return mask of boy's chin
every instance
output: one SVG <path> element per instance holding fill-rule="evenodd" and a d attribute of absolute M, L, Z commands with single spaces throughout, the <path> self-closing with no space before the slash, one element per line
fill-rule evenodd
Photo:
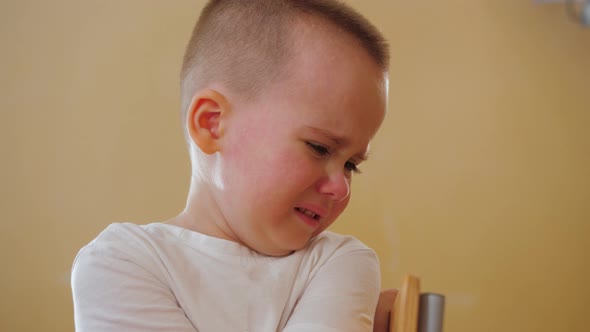
<path fill-rule="evenodd" d="M 306 247 L 309 242 L 309 238 L 304 241 L 301 241 L 297 243 L 290 243 L 282 247 L 272 246 L 267 247 L 263 248 L 255 249 L 258 253 L 263 254 L 268 256 L 279 257 L 287 256 L 291 254 L 296 251 L 300 250 Z"/>
<path fill-rule="evenodd" d="M 282 257 L 287 256 L 291 254 L 297 250 L 270 250 L 266 252 L 258 252 L 260 253 L 267 256 L 278 257 Z"/>

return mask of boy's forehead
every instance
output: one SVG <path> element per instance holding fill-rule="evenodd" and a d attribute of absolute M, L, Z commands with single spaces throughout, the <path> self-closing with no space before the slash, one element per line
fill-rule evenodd
<path fill-rule="evenodd" d="M 291 61 L 284 87 L 287 93 L 297 93 L 302 97 L 306 96 L 314 103 L 330 103 L 340 105 L 344 107 L 344 103 L 353 102 L 362 108 L 361 104 L 378 103 L 385 109 L 387 94 L 387 76 L 362 48 L 344 44 L 311 42 L 303 48 L 301 53 L 294 57 Z M 370 105 L 376 107 L 380 105 Z"/>
<path fill-rule="evenodd" d="M 291 56 L 287 65 L 290 74 L 300 73 L 305 67 L 323 65 L 333 65 L 344 62 L 342 58 L 345 57 L 350 60 L 354 60 L 358 67 L 365 67 L 360 70 L 366 70 L 375 73 L 375 78 L 386 85 L 382 87 L 386 89 L 387 73 L 380 66 L 364 47 L 359 39 L 348 32 L 330 22 L 320 18 L 307 15 L 296 21 L 292 24 L 291 34 L 292 44 L 292 49 Z M 335 68 L 333 69 L 348 70 L 352 70 L 352 68 Z M 309 80 L 315 80 L 315 77 L 310 77 Z M 319 61 L 322 58 L 323 62 Z"/>
<path fill-rule="evenodd" d="M 309 15 L 300 15 L 299 19 L 296 19 L 290 26 L 290 37 L 295 47 L 296 53 L 305 53 L 311 51 L 310 46 L 311 45 L 335 46 L 339 43 L 352 43 L 357 44 L 360 49 L 362 47 L 358 39 L 353 36 L 349 33 L 322 18 L 316 17 Z"/>

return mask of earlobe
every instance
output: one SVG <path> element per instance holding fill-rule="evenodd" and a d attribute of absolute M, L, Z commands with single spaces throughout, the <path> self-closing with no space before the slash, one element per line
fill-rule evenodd
<path fill-rule="evenodd" d="M 230 106 L 225 97 L 215 90 L 207 89 L 195 94 L 187 112 L 187 120 L 186 122 L 188 133 L 191 139 L 200 150 L 207 154 L 212 154 L 219 151 L 221 147 L 221 141 L 223 134 L 223 119 L 227 116 L 230 111 Z"/>

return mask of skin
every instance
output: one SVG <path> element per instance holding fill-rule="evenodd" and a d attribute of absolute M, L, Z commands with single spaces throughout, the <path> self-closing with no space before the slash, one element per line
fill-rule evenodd
<path fill-rule="evenodd" d="M 209 235 L 239 243 L 265 255 L 282 256 L 302 248 L 315 236 L 332 224 L 347 206 L 350 198 L 352 172 L 363 160 L 370 142 L 383 121 L 387 99 L 387 76 L 371 58 L 355 39 L 321 23 L 311 22 L 294 26 L 295 50 L 305 50 L 296 52 L 287 66 L 288 75 L 280 82 L 269 86 L 254 100 L 246 100 L 219 84 L 213 83 L 208 88 L 196 93 L 188 110 L 188 131 L 194 145 L 196 158 L 186 209 L 169 223 Z M 320 215 L 317 224 L 311 224 L 298 209 L 303 207 Z"/>
<path fill-rule="evenodd" d="M 390 316 L 398 291 L 395 289 L 386 289 L 381 292 L 379 298 L 378 303 L 376 309 L 374 320 L 373 332 L 389 332 L 391 324 L 394 322 L 390 320 Z"/>

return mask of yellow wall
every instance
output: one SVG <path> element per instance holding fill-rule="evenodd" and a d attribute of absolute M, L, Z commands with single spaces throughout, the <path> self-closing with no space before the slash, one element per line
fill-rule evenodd
<path fill-rule="evenodd" d="M 354 234 L 376 249 L 381 257 L 384 287 L 396 287 L 406 271 L 422 276 L 423 289 L 447 294 L 446 331 L 586 331 L 590 323 L 590 124 L 590 32 L 567 20 L 562 5 L 538 5 L 529 0 L 377 1 L 350 1 L 382 29 L 392 43 L 391 104 L 386 122 L 374 144 L 372 158 L 355 181 L 352 205 L 334 229 Z M 121 1 L 59 0 L 51 1 L 4 1 L 0 3 L 0 114 L 1 196 L 0 250 L 3 266 L 0 275 L 0 331 L 72 331 L 73 325 L 69 270 L 76 251 L 112 221 L 150 222 L 170 217 L 182 209 L 189 179 L 188 164 L 178 120 L 177 75 L 183 49 L 202 1 L 125 0 Z"/>

